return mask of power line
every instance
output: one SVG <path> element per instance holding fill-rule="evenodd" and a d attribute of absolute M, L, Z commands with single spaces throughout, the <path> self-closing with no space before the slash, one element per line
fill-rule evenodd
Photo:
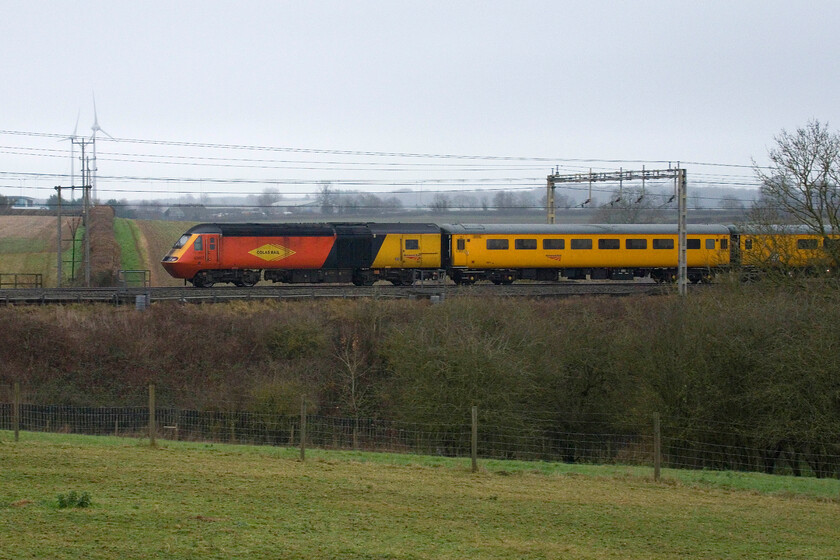
<path fill-rule="evenodd" d="M 298 153 L 378 157 L 422 158 L 427 159 L 465 159 L 487 161 L 524 161 L 541 162 L 551 164 L 559 162 L 577 163 L 630 164 L 673 164 L 676 160 L 608 159 L 596 158 L 573 158 L 530 156 L 500 156 L 426 153 L 325 149 L 268 146 L 241 144 L 230 144 L 199 142 L 121 138 L 112 138 L 106 141 L 103 137 L 103 141 L 132 144 L 232 150 Z M 68 134 L 43 133 L 20 131 L 0 130 L 0 135 L 9 135 L 64 139 L 69 138 Z M 752 167 L 743 165 L 702 162 L 682 162 L 691 165 L 743 168 Z"/>

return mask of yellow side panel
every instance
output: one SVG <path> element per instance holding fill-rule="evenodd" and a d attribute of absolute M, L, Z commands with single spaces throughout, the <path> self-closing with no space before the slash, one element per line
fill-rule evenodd
<path fill-rule="evenodd" d="M 441 264 L 441 236 L 437 234 L 387 234 L 372 264 L 372 268 L 439 268 Z"/>
<path fill-rule="evenodd" d="M 597 236 L 593 235 L 452 235 L 452 254 L 453 266 L 472 268 L 639 268 L 677 267 L 678 262 L 677 236 L 623 235 Z M 728 264 L 730 250 L 721 248 L 721 242 L 728 239 L 728 235 L 689 236 L 695 239 L 700 238 L 701 249 L 687 250 L 687 267 L 713 267 Z M 565 249 L 543 249 L 544 239 L 564 239 Z M 619 249 L 598 249 L 598 239 L 619 239 Z M 652 249 L 654 239 L 673 239 L 674 249 Z M 647 249 L 626 249 L 626 239 L 644 239 L 647 243 Z M 508 249 L 487 249 L 487 240 L 508 240 Z M 572 240 L 591 240 L 593 249 L 571 249 Z M 536 240 L 536 249 L 516 249 L 516 240 Z M 715 239 L 715 249 L 706 249 L 706 239 Z M 463 242 L 463 249 L 458 249 L 459 240 Z"/>
<path fill-rule="evenodd" d="M 788 234 L 786 235 L 745 235 L 741 237 L 741 256 L 742 264 L 746 266 L 773 266 L 784 265 L 795 267 L 815 266 L 826 265 L 830 260 L 824 248 L 822 237 L 809 234 Z M 798 240 L 808 240 L 816 248 L 799 249 Z M 747 242 L 751 242 L 751 249 L 746 249 Z"/>

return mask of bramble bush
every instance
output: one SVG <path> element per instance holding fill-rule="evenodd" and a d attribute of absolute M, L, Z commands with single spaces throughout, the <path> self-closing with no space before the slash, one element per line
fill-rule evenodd
<path fill-rule="evenodd" d="M 482 421 L 529 430 L 536 419 L 572 425 L 578 420 L 602 414 L 615 430 L 647 430 L 654 410 L 675 421 L 681 434 L 689 439 L 699 423 L 747 424 L 767 445 L 805 449 L 800 442 L 834 445 L 840 438 L 840 371 L 836 325 L 840 314 L 840 290 L 817 282 L 789 284 L 723 285 L 682 298 L 676 296 L 547 300 L 452 298 L 436 306 L 424 301 L 362 301 L 244 302 L 200 306 L 158 302 L 145 312 L 107 306 L 0 308 L 0 355 L 4 356 L 0 384 L 22 383 L 34 403 L 99 406 L 142 405 L 147 384 L 156 383 L 159 405 L 214 410 L 245 410 L 294 414 L 305 395 L 313 413 L 422 422 L 463 422 L 474 404 L 482 410 Z M 721 445 L 737 435 L 715 435 Z"/>

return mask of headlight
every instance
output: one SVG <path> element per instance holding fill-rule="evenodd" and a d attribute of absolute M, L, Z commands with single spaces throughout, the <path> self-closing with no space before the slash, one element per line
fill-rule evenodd
<path fill-rule="evenodd" d="M 170 256 L 168 256 L 164 258 L 162 262 L 174 262 L 178 260 L 178 257 Z"/>

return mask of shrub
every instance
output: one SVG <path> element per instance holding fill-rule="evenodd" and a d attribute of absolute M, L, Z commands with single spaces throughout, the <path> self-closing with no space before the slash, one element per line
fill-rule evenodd
<path fill-rule="evenodd" d="M 69 508 L 86 508 L 91 506 L 91 499 L 88 492 L 84 492 L 79 495 L 74 489 L 67 494 L 58 494 L 58 506 L 60 509 Z"/>

